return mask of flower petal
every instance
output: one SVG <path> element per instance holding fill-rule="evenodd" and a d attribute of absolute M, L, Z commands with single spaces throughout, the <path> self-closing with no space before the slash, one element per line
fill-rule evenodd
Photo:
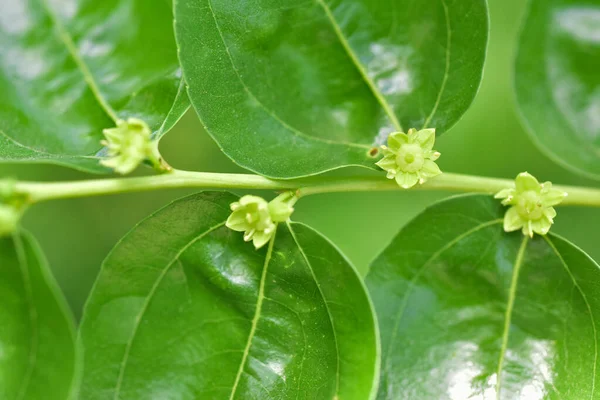
<path fill-rule="evenodd" d="M 505 232 L 510 232 L 515 231 L 523 227 L 524 223 L 517 211 L 515 207 L 510 207 L 505 214 L 503 227 Z"/>
<path fill-rule="evenodd" d="M 262 198 L 258 196 L 248 195 L 244 195 L 246 196 L 241 197 L 239 201 L 240 204 L 245 207 L 251 204 L 255 204 L 257 205 L 259 209 L 264 208 L 266 209 L 267 205 L 267 201 Z M 261 205 L 265 205 L 262 208 Z"/>
<path fill-rule="evenodd" d="M 107 129 L 103 129 L 103 135 L 105 136 L 109 143 L 118 143 L 120 144 L 122 142 L 123 138 L 122 130 L 118 128 L 111 128 Z"/>
<path fill-rule="evenodd" d="M 143 158 L 134 157 L 126 158 L 122 157 L 115 157 L 114 160 L 118 161 L 118 165 L 114 166 L 113 169 L 115 172 L 120 174 L 125 175 L 130 173 L 137 168 L 137 167 L 143 160 Z"/>
<path fill-rule="evenodd" d="M 399 150 L 401 146 L 406 144 L 409 142 L 408 137 L 405 133 L 401 132 L 394 132 L 389 135 L 387 141 L 388 146 L 391 150 L 395 151 Z"/>
<path fill-rule="evenodd" d="M 550 229 L 552 224 L 553 223 L 549 222 L 546 218 L 541 218 L 541 219 L 534 221 L 531 222 L 532 231 L 540 235 L 546 235 Z"/>
<path fill-rule="evenodd" d="M 251 227 L 246 220 L 245 215 L 245 210 L 240 210 L 232 213 L 228 218 L 226 222 L 226 226 L 231 229 L 235 231 L 242 232 Z"/>
<path fill-rule="evenodd" d="M 559 204 L 567 197 L 567 193 L 563 191 L 556 189 L 548 188 L 546 182 L 542 191 L 541 197 L 542 199 L 542 204 L 547 207 L 554 206 Z"/>
<path fill-rule="evenodd" d="M 108 158 L 100 160 L 100 164 L 108 168 L 112 169 L 116 168 L 119 164 L 119 159 L 115 157 L 111 157 L 113 158 Z"/>
<path fill-rule="evenodd" d="M 397 154 L 386 146 L 381 146 L 380 148 L 384 157 L 395 157 L 396 155 Z"/>
<path fill-rule="evenodd" d="M 269 241 L 272 236 L 273 232 L 269 233 L 266 233 L 262 231 L 259 231 L 254 234 L 253 239 L 253 243 L 256 249 L 259 249 L 269 242 Z"/>
<path fill-rule="evenodd" d="M 395 156 L 386 156 L 380 160 L 376 163 L 375 164 L 384 170 L 388 171 L 392 169 L 396 169 L 397 165 L 395 160 Z"/>
<path fill-rule="evenodd" d="M 435 142 L 435 129 L 422 129 L 414 134 L 413 142 L 418 143 L 423 150 L 432 150 L 433 146 Z"/>
<path fill-rule="evenodd" d="M 419 180 L 418 174 L 412 173 L 400 172 L 396 175 L 395 179 L 399 186 L 406 189 L 410 188 L 416 185 Z"/>
<path fill-rule="evenodd" d="M 555 218 L 557 214 L 555 209 L 553 207 L 549 207 L 545 209 L 544 210 L 543 212 L 546 217 L 551 221 Z"/>
<path fill-rule="evenodd" d="M 434 177 L 441 174 L 442 172 L 439 167 L 436 163 L 430 160 L 425 160 L 423 164 L 422 168 L 419 172 L 422 177 L 429 178 Z"/>
<path fill-rule="evenodd" d="M 429 150 L 425 150 L 424 153 L 425 158 L 429 159 L 432 161 L 436 161 L 441 155 L 441 153 L 437 151 Z"/>
<path fill-rule="evenodd" d="M 531 190 L 533 190 L 539 193 L 541 190 L 541 186 L 535 177 L 528 173 L 524 172 L 519 174 L 515 179 L 516 191 L 520 193 Z"/>
<path fill-rule="evenodd" d="M 494 198 L 497 199 L 505 199 L 509 197 L 514 196 L 515 192 L 515 189 L 511 188 L 506 188 L 508 189 L 504 189 L 499 192 L 495 194 Z"/>

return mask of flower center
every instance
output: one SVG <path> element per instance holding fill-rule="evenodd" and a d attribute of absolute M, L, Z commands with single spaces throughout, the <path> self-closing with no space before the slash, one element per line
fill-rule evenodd
<path fill-rule="evenodd" d="M 529 190 L 531 191 L 526 191 L 520 194 L 516 205 L 519 215 L 524 218 L 530 220 L 536 220 L 540 219 L 543 215 L 542 199 L 539 193 Z"/>
<path fill-rule="evenodd" d="M 424 164 L 424 160 L 423 151 L 419 145 L 415 144 L 406 144 L 400 148 L 397 154 L 396 162 L 400 170 L 406 172 L 416 172 L 420 170 Z"/>

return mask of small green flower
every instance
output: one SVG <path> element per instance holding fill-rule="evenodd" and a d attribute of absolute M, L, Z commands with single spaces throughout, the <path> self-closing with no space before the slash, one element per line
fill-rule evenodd
<path fill-rule="evenodd" d="M 396 132 L 389 135 L 387 142 L 387 146 L 381 146 L 384 157 L 376 164 L 387 172 L 387 178 L 394 179 L 403 188 L 407 189 L 412 187 L 418 183 L 422 184 L 428 179 L 441 174 L 441 171 L 435 162 L 439 158 L 440 153 L 432 149 L 435 141 L 435 129 L 424 129 L 417 131 L 411 128 L 407 134 L 402 132 Z"/>
<path fill-rule="evenodd" d="M 267 244 L 275 232 L 277 223 L 287 221 L 293 212 L 293 205 L 297 199 L 292 192 L 280 195 L 269 203 L 261 197 L 249 195 L 245 195 L 237 202 L 231 204 L 232 213 L 226 222 L 226 226 L 235 231 L 244 232 L 244 241 L 252 241 L 257 250 Z"/>
<path fill-rule="evenodd" d="M 151 139 L 151 130 L 145 122 L 136 118 L 129 118 L 127 121 L 119 120 L 116 127 L 102 130 L 106 139 L 100 142 L 108 148 L 108 154 L 109 158 L 102 160 L 101 164 L 112 169 L 116 172 L 123 175 L 130 173 L 144 161 L 148 160 L 154 165 L 160 165 L 161 159 L 158 149 L 158 142 Z"/>
<path fill-rule="evenodd" d="M 232 203 L 230 207 L 232 212 L 227 221 L 226 226 L 234 231 L 245 232 L 243 240 L 248 241 L 252 240 L 256 249 L 259 249 L 267 243 L 275 231 L 276 226 L 271 217 L 269 211 L 268 203 L 261 197 L 249 195 L 245 195 L 237 202 Z"/>
<path fill-rule="evenodd" d="M 535 177 L 526 172 L 518 175 L 515 180 L 515 188 L 504 189 L 495 195 L 495 198 L 502 199 L 502 205 L 512 206 L 505 212 L 504 223 L 504 231 L 510 232 L 522 229 L 523 234 L 533 237 L 534 232 L 541 235 L 547 234 L 550 229 L 556 214 L 554 206 L 562 202 L 567 195 L 567 192 L 552 188 L 551 182 L 547 182 L 540 184 Z"/>
<path fill-rule="evenodd" d="M 0 237 L 8 236 L 17 229 L 21 216 L 21 212 L 14 207 L 4 204 L 0 204 Z"/>

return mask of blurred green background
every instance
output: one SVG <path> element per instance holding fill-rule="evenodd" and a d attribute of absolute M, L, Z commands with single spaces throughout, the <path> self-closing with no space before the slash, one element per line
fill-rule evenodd
<path fill-rule="evenodd" d="M 528 171 L 542 180 L 550 180 L 557 183 L 600 187 L 600 183 L 583 179 L 553 163 L 536 149 L 517 118 L 512 91 L 512 62 L 521 19 L 525 10 L 525 0 L 489 0 L 492 26 L 483 84 L 474 104 L 457 125 L 439 139 L 436 147 L 443 155 L 439 162 L 443 171 L 512 178 L 522 171 Z M 195 190 L 174 190 L 50 202 L 37 205 L 28 211 L 23 224 L 37 237 L 76 316 L 80 316 L 83 305 L 104 258 L 117 241 L 141 219 L 175 199 Z M 366 273 L 369 263 L 403 225 L 430 204 L 451 194 L 440 192 L 399 192 L 389 193 L 365 193 L 320 195 L 304 199 L 298 204 L 294 219 L 307 223 L 326 235 L 340 247 L 362 273 Z M 161 143 L 161 152 L 175 168 L 213 172 L 238 172 L 242 171 L 225 157 L 207 135 L 193 112 L 189 112 L 180 123 Z M 566 208 L 560 208 L 554 230 L 580 246 L 596 259 L 600 259 L 599 235 L 600 229 L 600 209 Z M 32 180 L 65 180 L 90 178 L 84 174 L 59 167 L 44 165 L 1 165 L 0 175 Z"/>

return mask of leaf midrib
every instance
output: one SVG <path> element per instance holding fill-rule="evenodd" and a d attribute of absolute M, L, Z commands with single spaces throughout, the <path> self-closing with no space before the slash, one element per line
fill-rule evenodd
<path fill-rule="evenodd" d="M 324 0 L 315 0 L 323 9 L 327 18 L 332 26 L 336 35 L 342 46 L 356 68 L 378 102 L 388 116 L 393 125 L 396 130 L 401 131 L 403 130 L 401 125 L 393 109 L 382 94 L 378 89 L 373 81 L 369 76 L 366 70 L 363 66 L 360 60 L 351 47 L 349 43 L 331 10 Z"/>
<path fill-rule="evenodd" d="M 505 316 L 503 332 L 498 364 L 496 375 L 496 399 L 500 400 L 501 387 L 502 381 L 502 372 L 504 364 L 504 360 L 507 349 L 513 310 L 515 301 L 520 271 L 523 264 L 524 257 L 529 238 L 526 235 L 522 240 L 521 244 L 519 248 L 513 269 L 507 305 L 505 312 Z"/>
<path fill-rule="evenodd" d="M 449 10 L 445 0 L 440 0 L 444 10 L 444 15 L 446 23 L 446 30 L 447 34 L 445 58 L 445 65 L 444 74 L 441 86 L 433 108 L 431 112 L 424 122 L 423 129 L 427 128 L 429 124 L 435 115 L 440 104 L 446 87 L 449 76 L 450 63 L 451 59 L 451 49 L 452 33 L 450 21 Z"/>
<path fill-rule="evenodd" d="M 509 298 L 505 315 L 505 324 L 503 334 L 498 367 L 496 375 L 497 379 L 496 388 L 496 399 L 501 400 L 501 395 L 502 373 L 505 355 L 508 345 L 508 343 L 513 306 L 516 299 L 516 293 L 519 275 L 519 272 L 522 266 L 528 240 L 526 236 L 523 240 L 516 259 L 509 291 Z M 594 351 L 594 359 L 592 371 L 592 381 L 590 399 L 593 400 L 595 392 L 595 385 L 598 357 L 598 341 L 597 330 L 591 306 L 583 290 L 572 273 L 566 262 L 554 244 L 546 234 L 543 238 L 551 249 L 554 254 L 558 259 L 585 303 L 589 315 L 593 333 Z"/>
<path fill-rule="evenodd" d="M 233 400 L 240 382 L 247 360 L 261 315 L 262 311 L 262 305 L 265 297 L 264 292 L 268 268 L 272 255 L 275 240 L 277 232 L 277 225 L 275 231 L 269 242 L 268 248 L 260 280 L 256 306 L 254 315 L 251 323 L 251 327 L 243 354 L 230 395 L 229 399 Z"/>
<path fill-rule="evenodd" d="M 88 86 L 99 105 L 104 111 L 116 124 L 119 119 L 116 113 L 104 96 L 103 96 L 95 79 L 89 68 L 83 59 L 73 41 L 71 36 L 52 9 L 47 0 L 39 0 L 55 28 L 57 33 L 58 37 L 65 47 L 82 75 L 84 80 Z"/>

